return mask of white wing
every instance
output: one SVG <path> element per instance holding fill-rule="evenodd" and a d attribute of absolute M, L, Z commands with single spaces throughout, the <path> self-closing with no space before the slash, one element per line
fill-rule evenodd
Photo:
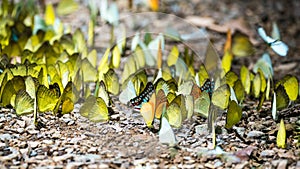
<path fill-rule="evenodd" d="M 161 77 L 162 79 L 162 69 L 160 68 L 156 77 L 154 81 L 153 82 L 154 85 Z"/>
<path fill-rule="evenodd" d="M 278 116 L 277 114 L 276 101 L 276 95 L 275 91 L 273 97 L 272 110 L 272 116 L 274 120 L 277 120 Z"/>
<path fill-rule="evenodd" d="M 266 34 L 265 30 L 261 27 L 258 28 L 258 33 L 263 40 L 267 42 L 267 38 L 268 36 Z"/>
<path fill-rule="evenodd" d="M 278 26 L 276 22 L 273 22 L 272 27 L 272 31 L 271 36 L 273 39 L 277 39 L 280 40 L 281 39 L 280 34 L 280 32 Z"/>
<path fill-rule="evenodd" d="M 155 60 L 154 56 L 152 56 L 150 49 L 141 41 L 139 41 L 139 47 L 140 45 L 144 53 L 145 61 L 146 59 L 146 64 L 149 66 L 154 66 L 156 64 L 156 60 Z"/>
<path fill-rule="evenodd" d="M 275 42 L 276 40 L 267 35 L 265 31 L 262 27 L 259 27 L 258 29 L 258 33 L 265 42 L 269 44 Z"/>
<path fill-rule="evenodd" d="M 230 91 L 231 95 L 230 96 L 230 100 L 234 100 L 237 104 L 238 103 L 234 89 L 230 86 Z"/>
<path fill-rule="evenodd" d="M 161 128 L 159 132 L 159 141 L 163 144 L 167 144 L 172 145 L 176 144 L 176 139 L 173 131 L 168 121 L 165 117 L 162 117 L 161 126 Z"/>
<path fill-rule="evenodd" d="M 126 89 L 121 92 L 119 96 L 119 99 L 121 103 L 126 104 L 131 100 L 129 99 L 131 99 L 137 96 L 136 93 L 134 86 L 131 80 L 130 80 L 127 85 Z"/>
<path fill-rule="evenodd" d="M 282 56 L 286 56 L 288 52 L 289 47 L 288 49 L 288 47 L 284 42 L 280 41 L 276 41 L 272 43 L 271 42 L 270 46 L 273 50 L 275 52 L 279 55 Z"/>

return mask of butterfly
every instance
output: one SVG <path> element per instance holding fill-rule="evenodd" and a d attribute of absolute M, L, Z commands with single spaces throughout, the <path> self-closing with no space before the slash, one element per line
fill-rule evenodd
<path fill-rule="evenodd" d="M 94 95 L 90 95 L 81 107 L 79 111 L 82 116 L 87 118 L 93 122 L 98 122 L 105 121 L 109 120 L 109 112 L 105 102 L 101 97 L 95 97 Z"/>
<path fill-rule="evenodd" d="M 22 89 L 17 92 L 15 100 L 15 110 L 17 115 L 24 115 L 31 114 L 34 110 L 34 101 L 36 101 L 32 98 L 30 96 L 26 91 L 27 90 Z"/>
<path fill-rule="evenodd" d="M 192 89 L 191 96 L 193 97 L 194 103 L 194 111 L 200 115 L 201 116 L 208 117 L 209 108 L 211 101 L 212 96 L 213 94 L 214 86 L 214 82 L 208 79 L 207 79 L 203 85 L 199 88 L 198 86 L 194 84 L 193 87 L 193 91 Z M 186 100 L 187 102 L 189 101 L 187 100 Z"/>
<path fill-rule="evenodd" d="M 129 103 L 130 105 L 135 107 L 140 105 L 144 102 L 148 102 L 151 96 L 154 91 L 154 87 L 152 83 L 153 82 L 148 82 L 144 90 L 142 91 L 140 95 L 132 99 L 130 99 Z"/>
<path fill-rule="evenodd" d="M 106 106 L 110 106 L 111 104 L 111 100 L 109 96 L 109 94 L 106 87 L 105 83 L 102 81 L 100 81 L 100 82 L 96 84 L 95 95 L 96 96 L 101 97 L 104 101 L 106 105 Z"/>
<path fill-rule="evenodd" d="M 269 54 L 268 53 L 264 53 L 260 59 L 256 62 L 253 68 L 253 70 L 256 74 L 258 72 L 258 68 L 259 70 L 260 68 L 263 73 L 265 77 L 266 78 L 273 77 L 274 73 L 273 67 L 272 66 L 272 62 Z"/>
<path fill-rule="evenodd" d="M 154 92 L 151 96 L 150 100 L 146 102 L 143 102 L 141 105 L 140 112 L 147 126 L 147 127 L 151 128 L 153 127 L 152 124 L 154 120 L 155 114 L 156 98 Z"/>
<path fill-rule="evenodd" d="M 53 113 L 58 115 L 59 116 L 69 113 L 74 109 L 74 105 L 77 101 L 79 96 L 79 92 L 78 91 L 74 85 L 73 82 L 69 81 L 65 87 L 57 102 L 55 107 L 53 111 Z M 59 89 L 58 87 L 57 89 Z"/>
<path fill-rule="evenodd" d="M 133 82 L 130 79 L 127 84 L 127 87 L 120 93 L 119 97 L 119 101 L 124 104 L 127 104 L 131 99 L 136 97 L 137 96 L 134 86 Z"/>
<path fill-rule="evenodd" d="M 113 3 L 109 5 L 108 4 L 107 0 L 103 0 L 102 2 L 101 0 L 100 9 L 101 12 L 100 13 L 101 18 L 111 25 L 116 26 L 120 23 L 118 23 L 119 21 L 119 14 L 117 5 L 114 3 Z"/>
<path fill-rule="evenodd" d="M 177 143 L 176 138 L 174 133 L 168 121 L 164 116 L 161 121 L 161 127 L 159 131 L 159 140 L 162 144 L 166 144 L 173 145 Z"/>
<path fill-rule="evenodd" d="M 140 95 L 140 94 L 142 91 L 146 86 L 148 82 L 148 76 L 146 70 L 147 69 L 141 69 L 132 74 L 125 80 L 121 82 L 122 84 L 122 88 L 124 89 L 128 87 L 128 82 L 131 81 L 132 81 L 136 95 Z M 136 96 L 131 96 L 128 98 L 130 98 L 129 100 L 135 97 Z"/>
<path fill-rule="evenodd" d="M 274 38 L 267 35 L 264 29 L 260 26 L 259 25 L 258 30 L 257 28 L 258 33 L 263 40 L 272 48 L 274 52 L 281 56 L 286 56 L 288 52 L 288 48 L 289 49 L 287 45 L 283 42 L 278 39 L 274 39 Z"/>
<path fill-rule="evenodd" d="M 277 87 L 281 85 L 283 86 L 286 93 L 291 101 L 296 101 L 298 97 L 299 82 L 296 76 L 290 75 L 286 75 L 285 77 L 278 82 L 277 83 L 275 86 L 275 88 L 279 88 Z"/>
<path fill-rule="evenodd" d="M 226 119 L 226 123 L 225 127 L 227 128 L 231 128 L 231 127 L 239 122 L 242 117 L 242 107 L 238 105 L 238 103 L 234 100 L 230 100 L 232 101 L 229 101 L 227 113 Z"/>
<path fill-rule="evenodd" d="M 57 103 L 59 99 L 61 93 L 59 87 L 56 82 L 54 85 L 50 85 L 48 89 L 45 85 L 39 85 L 38 89 L 37 90 L 37 104 L 39 112 L 42 112 L 53 111 L 56 106 Z"/>
<path fill-rule="evenodd" d="M 236 57 L 243 57 L 251 55 L 255 52 L 254 48 L 249 39 L 248 36 L 239 32 L 235 33 L 232 40 L 233 40 L 232 45 L 232 54 Z"/>
<path fill-rule="evenodd" d="M 17 92 L 15 100 L 15 108 L 14 106 L 17 115 L 25 115 L 29 114 L 33 112 L 36 113 L 36 89 L 38 85 L 37 79 L 35 79 L 30 76 L 29 76 L 25 78 L 25 84 L 26 90 L 22 89 Z"/>
<path fill-rule="evenodd" d="M 2 84 L 0 93 L 1 95 L 1 102 L 2 106 L 10 106 L 8 105 L 14 106 L 14 99 L 16 95 L 19 90 L 26 89 L 25 82 L 24 78 L 21 76 L 14 76 L 12 79 L 8 80 L 7 81 L 7 77 L 4 77 Z"/>
<path fill-rule="evenodd" d="M 176 127 L 174 128 L 179 128 L 181 125 L 184 118 L 183 116 L 187 116 L 185 115 L 184 115 L 186 111 L 185 106 L 183 95 L 178 95 L 168 106 L 166 110 L 165 116 L 168 120 L 171 126 Z"/>
<path fill-rule="evenodd" d="M 187 95 L 192 95 L 194 100 L 196 100 L 200 95 L 204 91 L 208 93 L 211 98 L 214 88 L 214 82 L 213 82 L 209 79 L 208 78 L 201 87 L 200 87 L 195 83 L 192 81 L 188 81 L 184 83 L 178 87 L 178 91 L 176 93 L 177 95 L 182 94 L 186 96 Z"/>
<path fill-rule="evenodd" d="M 114 94 L 112 95 L 117 95 L 119 93 L 119 89 L 120 87 L 118 82 L 119 80 L 118 81 L 118 77 L 117 75 L 113 69 L 109 69 L 104 75 L 104 78 L 107 89 L 108 92 Z"/>
<path fill-rule="evenodd" d="M 171 93 L 169 89 L 168 85 L 165 81 L 164 85 L 160 86 L 161 87 L 157 86 L 154 92 L 152 93 L 150 98 L 148 102 L 143 102 L 141 105 L 140 112 L 143 117 L 145 122 L 148 127 L 152 127 L 152 124 L 154 120 L 154 118 L 159 119 L 160 119 L 163 113 L 165 108 L 168 107 L 169 103 L 167 97 L 168 94 Z"/>
<path fill-rule="evenodd" d="M 285 77 L 278 82 L 277 83 L 275 86 L 274 95 L 273 93 L 272 111 L 272 115 L 274 120 L 278 120 L 278 116 L 277 111 L 285 108 L 293 101 L 297 100 L 299 92 L 299 87 L 298 80 L 295 76 L 287 75 Z"/>

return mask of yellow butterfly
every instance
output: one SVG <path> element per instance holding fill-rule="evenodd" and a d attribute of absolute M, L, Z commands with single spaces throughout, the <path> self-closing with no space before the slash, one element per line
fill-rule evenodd
<path fill-rule="evenodd" d="M 255 50 L 252 44 L 247 36 L 239 32 L 236 32 L 233 37 L 232 52 L 234 56 L 239 57 L 243 57 L 251 55 L 255 52 Z"/>
<path fill-rule="evenodd" d="M 122 87 L 123 89 L 126 88 L 127 83 L 131 80 L 133 84 L 137 95 L 139 95 L 141 91 L 145 88 L 148 82 L 148 77 L 146 72 L 145 69 L 142 69 L 138 71 L 131 75 L 122 83 Z"/>
<path fill-rule="evenodd" d="M 50 89 L 43 85 L 40 85 L 37 90 L 37 104 L 39 112 L 42 112 L 53 111 L 59 99 L 60 95 L 60 90 L 57 84 L 54 84 Z"/>
<path fill-rule="evenodd" d="M 27 78 L 26 76 L 25 82 L 26 90 L 22 89 L 18 91 L 16 96 L 15 101 L 14 107 L 17 115 L 26 115 L 34 112 L 36 117 L 36 89 L 38 85 L 38 81 L 30 76 L 28 76 Z M 35 120 L 36 122 L 36 119 Z"/>
<path fill-rule="evenodd" d="M 109 120 L 109 114 L 108 109 L 103 99 L 99 97 L 96 97 L 92 95 L 90 95 L 85 101 L 79 111 L 82 116 L 87 118 L 93 122 L 100 122 Z"/>
<path fill-rule="evenodd" d="M 60 105 L 61 107 L 61 112 L 62 116 L 64 114 L 70 113 L 74 108 L 74 104 L 78 101 L 79 97 L 79 92 L 71 81 L 69 81 L 64 89 L 62 94 L 59 98 L 55 107 L 53 111 L 54 114 L 60 113 L 59 111 Z"/>
<path fill-rule="evenodd" d="M 24 90 L 26 89 L 25 84 L 24 78 L 20 76 L 15 76 L 10 80 L 6 82 L 2 83 L 1 90 L 1 102 L 3 107 L 10 105 L 14 106 L 15 100 L 16 95 L 18 91 L 23 89 Z"/>
<path fill-rule="evenodd" d="M 299 85 L 297 77 L 290 75 L 286 75 L 285 77 L 278 82 L 277 83 L 275 86 L 275 88 L 276 88 L 281 85 L 283 86 L 285 91 L 286 91 L 286 93 L 291 101 L 295 101 L 298 97 L 299 87 Z"/>
<path fill-rule="evenodd" d="M 107 71 L 104 75 L 104 78 L 107 89 L 107 91 L 113 94 L 114 95 L 120 94 L 119 93 L 120 88 L 118 76 L 117 75 L 113 69 L 109 69 L 108 72 Z"/>
<path fill-rule="evenodd" d="M 35 99 L 30 97 L 30 95 L 25 91 L 27 90 L 22 89 L 17 92 L 15 100 L 15 108 L 16 114 L 20 116 L 21 115 L 25 115 L 33 113 L 34 109 Z"/>
<path fill-rule="evenodd" d="M 107 107 L 110 106 L 111 102 L 111 100 L 108 93 L 104 82 L 102 81 L 99 82 L 101 83 L 97 83 L 96 86 L 95 92 L 95 96 L 101 97 L 104 101 Z"/>
<path fill-rule="evenodd" d="M 183 106 L 182 108 L 180 107 L 181 99 L 181 95 L 178 96 L 171 102 L 167 108 L 165 116 L 168 120 L 171 126 L 178 128 L 181 126 L 183 120 L 181 110 L 182 112 Z M 178 100 L 180 100 L 180 102 L 178 105 Z"/>

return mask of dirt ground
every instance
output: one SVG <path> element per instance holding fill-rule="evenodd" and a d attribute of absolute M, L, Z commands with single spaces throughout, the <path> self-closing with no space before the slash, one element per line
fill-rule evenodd
<path fill-rule="evenodd" d="M 277 123 L 271 117 L 271 101 L 266 101 L 260 111 L 256 110 L 258 100 L 247 98 L 244 104 L 242 120 L 231 130 L 224 129 L 226 114 L 218 118 L 217 127 L 217 150 L 208 149 L 212 143 L 211 136 L 207 130 L 207 120 L 196 116 L 189 120 L 185 121 L 180 129 L 173 129 L 179 144 L 175 148 L 159 143 L 157 133 L 147 128 L 140 114 L 133 111 L 130 107 L 120 104 L 117 97 L 113 97 L 114 105 L 114 113 L 109 121 L 104 123 L 94 123 L 90 122 L 78 113 L 80 105 L 76 105 L 75 111 L 60 118 L 47 113 L 39 115 L 47 127 L 37 130 L 32 125 L 32 117 L 28 116 L 17 117 L 11 109 L 3 109 L 0 113 L 0 168 L 7 168 L 138 168 L 269 168 L 300 168 L 300 151 L 294 138 L 293 127 L 300 115 L 283 119 L 287 125 L 287 149 L 281 149 L 276 146 Z M 229 27 L 236 30 L 243 31 L 253 38 L 257 50 L 254 56 L 233 60 L 233 70 L 238 70 L 243 65 L 247 65 L 250 69 L 266 48 L 271 54 L 274 70 L 274 79 L 277 80 L 287 74 L 296 75 L 300 80 L 300 62 L 299 58 L 300 46 L 300 1 L 295 0 L 287 1 L 274 1 L 270 0 L 262 1 L 232 1 L 228 0 L 222 1 L 193 0 L 189 1 L 165 0 L 161 7 L 161 12 L 174 14 L 186 20 L 192 16 L 197 18 L 193 24 L 206 30 L 207 36 L 221 57 L 223 48 L 226 38 L 225 28 Z M 290 49 L 287 57 L 281 57 L 271 52 L 257 35 L 255 24 L 260 24 L 270 33 L 274 20 L 278 24 L 283 42 L 287 43 Z M 83 4 L 77 12 L 60 19 L 75 28 L 80 26 L 83 30 L 87 30 L 88 10 Z M 96 28 L 95 47 L 100 54 L 109 46 L 104 23 L 99 22 Z M 146 7 L 139 8 L 135 6 L 132 11 L 128 10 L 126 1 L 118 1 L 121 17 L 136 12 L 147 11 Z M 299 113 L 300 106 L 296 104 L 284 111 Z M 205 27 L 203 17 L 208 18 L 214 21 L 214 25 L 208 23 Z M 168 22 L 163 20 L 157 20 L 158 25 Z M 242 28 L 236 25 L 246 22 Z"/>

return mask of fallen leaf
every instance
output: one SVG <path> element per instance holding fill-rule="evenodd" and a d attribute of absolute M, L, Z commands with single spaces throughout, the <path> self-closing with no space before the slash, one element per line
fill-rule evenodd
<path fill-rule="evenodd" d="M 251 145 L 243 149 L 237 151 L 233 154 L 235 155 L 242 160 L 246 161 L 248 160 L 250 155 L 252 154 L 253 150 L 257 149 L 257 147 L 253 146 L 252 147 Z"/>
<path fill-rule="evenodd" d="M 210 26 L 215 25 L 215 20 L 213 18 L 209 17 L 192 16 L 191 16 L 188 16 L 184 19 L 188 22 L 199 27 L 212 27 Z"/>
<path fill-rule="evenodd" d="M 277 72 L 281 71 L 286 72 L 286 71 L 290 71 L 297 67 L 298 63 L 299 62 L 293 62 L 289 63 L 283 63 L 275 67 L 274 66 L 274 71 L 278 71 Z"/>
<path fill-rule="evenodd" d="M 193 24 L 199 27 L 205 27 L 211 30 L 221 33 L 225 33 L 229 30 L 231 30 L 232 34 L 236 31 L 240 31 L 242 33 L 248 35 L 248 36 L 250 40 L 253 45 L 257 45 L 260 43 L 259 42 L 256 37 L 256 33 L 253 28 L 252 30 L 247 21 L 242 17 L 236 18 L 238 19 L 233 19 L 229 21 L 222 25 L 216 24 L 214 19 L 210 17 L 190 16 L 189 16 L 185 18 L 185 19 L 192 24 Z"/>

